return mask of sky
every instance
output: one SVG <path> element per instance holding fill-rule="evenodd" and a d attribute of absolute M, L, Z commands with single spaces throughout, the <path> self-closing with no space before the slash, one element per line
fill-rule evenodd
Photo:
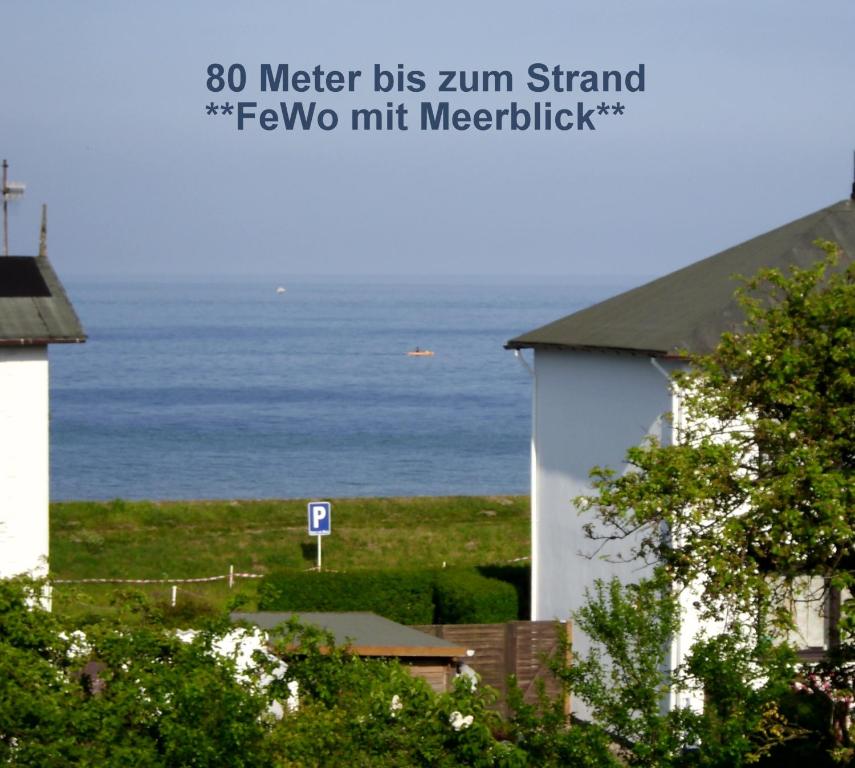
<path fill-rule="evenodd" d="M 561 277 L 565 279 L 666 273 L 850 195 L 855 141 L 855 4 L 848 0 L 679 0 L 435 1 L 420 4 L 387 0 L 288 2 L 127 2 L 119 0 L 1 0 L 0 5 L 0 156 L 10 160 L 10 179 L 28 184 L 24 198 L 10 202 L 10 252 L 29 255 L 37 251 L 40 205 L 49 205 L 49 254 L 61 277 L 164 277 L 340 275 Z M 445 101 L 454 109 L 494 109 L 549 101 L 555 109 L 623 105 L 624 114 L 591 117 L 595 130 L 538 131 L 417 130 L 420 103 Z M 219 114 L 222 104 L 245 101 L 276 110 L 281 100 L 311 102 L 336 111 L 342 120 L 334 131 L 264 131 L 252 120 L 239 132 L 236 116 Z M 525 85 L 532 62 L 568 70 L 636 70 L 644 64 L 644 91 L 533 93 Z M 263 65 L 362 71 L 354 93 L 262 93 L 259 73 Z M 509 70 L 514 78 L 512 93 L 439 93 L 440 70 Z M 409 131 L 352 131 L 349 110 L 391 103 L 408 108 Z M 426 89 L 419 93 L 375 93 L 371 83 L 374 64 L 392 71 L 399 65 L 425 73 Z M 206 84 L 210 64 L 242 65 L 248 80 L 240 93 L 210 93 Z"/>

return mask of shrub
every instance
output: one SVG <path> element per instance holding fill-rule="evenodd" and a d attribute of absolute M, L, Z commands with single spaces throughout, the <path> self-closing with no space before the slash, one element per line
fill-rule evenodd
<path fill-rule="evenodd" d="M 445 570 L 322 572 L 281 572 L 267 576 L 259 586 L 258 609 L 270 611 L 370 611 L 403 624 L 445 624 L 505 622 L 520 618 L 518 593 L 512 584 L 482 575 L 476 569 L 458 568 Z"/>
<path fill-rule="evenodd" d="M 0 580 L 0 764 L 20 767 L 129 765 L 150 768 L 169 768 L 192 765 L 201 768 L 262 768 L 271 764 L 267 749 L 266 700 L 262 694 L 235 678 L 233 662 L 214 660 L 208 652 L 209 634 L 187 644 L 158 625 L 132 627 L 105 621 L 87 626 L 85 634 L 62 624 L 62 620 L 32 603 L 31 595 L 38 594 L 42 585 L 20 580 Z M 85 671 L 89 661 L 96 665 L 95 673 Z"/>
<path fill-rule="evenodd" d="M 222 632 L 175 633 L 154 622 L 140 627 L 110 620 L 88 625 L 84 634 L 33 603 L 42 586 L 29 582 L 0 580 L 0 764 L 29 768 L 52 766 L 134 766 L 138 768 L 239 768 L 349 766 L 371 768 L 414 766 L 450 768 L 521 768 L 528 763 L 524 749 L 495 737 L 500 717 L 490 709 L 494 694 L 483 685 L 474 689 L 462 678 L 451 692 L 438 694 L 397 663 L 351 656 L 319 631 L 290 625 L 281 652 L 296 640 L 301 651 L 288 655 L 287 667 L 260 647 L 264 638 L 232 628 L 230 643 Z M 299 700 L 283 707 L 295 683 Z"/>
<path fill-rule="evenodd" d="M 433 593 L 434 576 L 432 571 L 385 571 L 366 570 L 349 572 L 283 572 L 267 576 L 259 586 L 258 610 L 277 611 L 370 611 L 403 624 L 431 624 L 434 616 Z"/>
<path fill-rule="evenodd" d="M 330 635 L 291 624 L 292 634 L 280 638 L 283 648 L 300 647 L 299 654 L 288 654 L 288 674 L 298 680 L 301 698 L 299 711 L 287 715 L 271 732 L 271 744 L 278 765 L 311 768 L 344 765 L 359 768 L 393 768 L 399 766 L 494 768 L 520 768 L 529 764 L 522 749 L 494 736 L 500 724 L 499 715 L 491 709 L 495 693 L 484 685 L 475 690 L 461 678 L 450 692 L 436 694 L 424 680 L 414 677 L 396 661 L 360 658 L 334 646 Z"/>
<path fill-rule="evenodd" d="M 435 608 L 435 624 L 461 624 L 496 623 L 516 620 L 518 616 L 518 603 L 517 592 L 511 584 L 484 576 L 473 570 L 467 569 L 452 569 L 439 572 L 436 577 L 434 594 Z"/>
<path fill-rule="evenodd" d="M 531 563 L 514 563 L 509 564 L 478 566 L 476 570 L 485 577 L 509 583 L 513 586 L 517 594 L 518 607 L 517 620 L 529 620 L 531 616 Z"/>

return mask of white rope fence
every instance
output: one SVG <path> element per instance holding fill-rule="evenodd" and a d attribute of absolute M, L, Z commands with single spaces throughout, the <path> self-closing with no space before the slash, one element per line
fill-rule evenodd
<path fill-rule="evenodd" d="M 52 583 L 59 584 L 77 584 L 92 583 L 115 584 L 166 584 L 189 583 L 201 583 L 228 580 L 230 588 L 236 578 L 250 579 L 257 579 L 262 578 L 267 574 L 233 572 L 233 566 L 228 574 L 206 577 L 186 578 L 182 579 L 174 578 L 146 579 L 98 578 L 58 579 L 52 579 Z M 507 564 L 531 560 L 530 555 L 503 561 Z M 316 570 L 316 566 L 305 570 L 310 571 Z M 445 560 L 441 567 L 446 568 Z"/>
<path fill-rule="evenodd" d="M 166 584 L 189 583 L 199 583 L 221 581 L 228 581 L 230 589 L 237 578 L 252 579 L 264 578 L 264 574 L 234 572 L 232 565 L 228 574 L 206 577 L 186 578 L 182 579 L 176 578 L 144 579 L 100 578 L 58 579 L 52 579 L 53 584 L 83 584 L 87 583 L 120 584 Z"/>

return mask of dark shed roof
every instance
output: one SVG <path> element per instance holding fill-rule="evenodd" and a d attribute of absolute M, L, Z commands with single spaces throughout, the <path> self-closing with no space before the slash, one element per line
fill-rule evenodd
<path fill-rule="evenodd" d="M 72 343 L 85 341 L 86 337 L 79 320 L 66 294 L 47 257 L 0 256 L 0 346 L 39 345 L 51 343 Z"/>
<path fill-rule="evenodd" d="M 273 629 L 293 617 L 303 624 L 316 626 L 331 633 L 337 645 L 349 645 L 355 653 L 364 656 L 387 656 L 453 658 L 467 655 L 467 649 L 445 640 L 397 623 L 370 612 L 259 612 L 249 613 L 237 612 L 230 615 L 232 621 L 244 621 L 268 630 Z"/>
<path fill-rule="evenodd" d="M 722 333 L 737 326 L 742 318 L 742 312 L 733 295 L 738 285 L 734 275 L 751 276 L 763 267 L 784 269 L 792 265 L 807 267 L 822 255 L 813 242 L 818 239 L 834 241 L 842 248 L 842 262 L 849 263 L 855 251 L 855 200 L 847 199 L 643 285 L 510 340 L 505 347 L 510 349 L 533 348 L 608 349 L 663 356 L 678 354 L 682 350 L 703 354 L 714 349 Z"/>

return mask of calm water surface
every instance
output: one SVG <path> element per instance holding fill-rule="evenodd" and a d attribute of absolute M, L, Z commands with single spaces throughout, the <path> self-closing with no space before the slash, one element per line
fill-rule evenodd
<path fill-rule="evenodd" d="M 409 283 L 380 279 L 302 279 L 288 282 L 285 294 L 276 294 L 276 280 L 201 282 L 66 282 L 90 340 L 82 346 L 51 346 L 51 490 L 53 499 L 331 497 L 353 495 L 423 495 L 528 492 L 531 381 L 526 371 L 503 344 L 510 338 L 628 287 L 616 281 L 516 283 L 485 278 Z M 435 351 L 435 357 L 409 358 L 404 352 L 417 346 Z"/>

